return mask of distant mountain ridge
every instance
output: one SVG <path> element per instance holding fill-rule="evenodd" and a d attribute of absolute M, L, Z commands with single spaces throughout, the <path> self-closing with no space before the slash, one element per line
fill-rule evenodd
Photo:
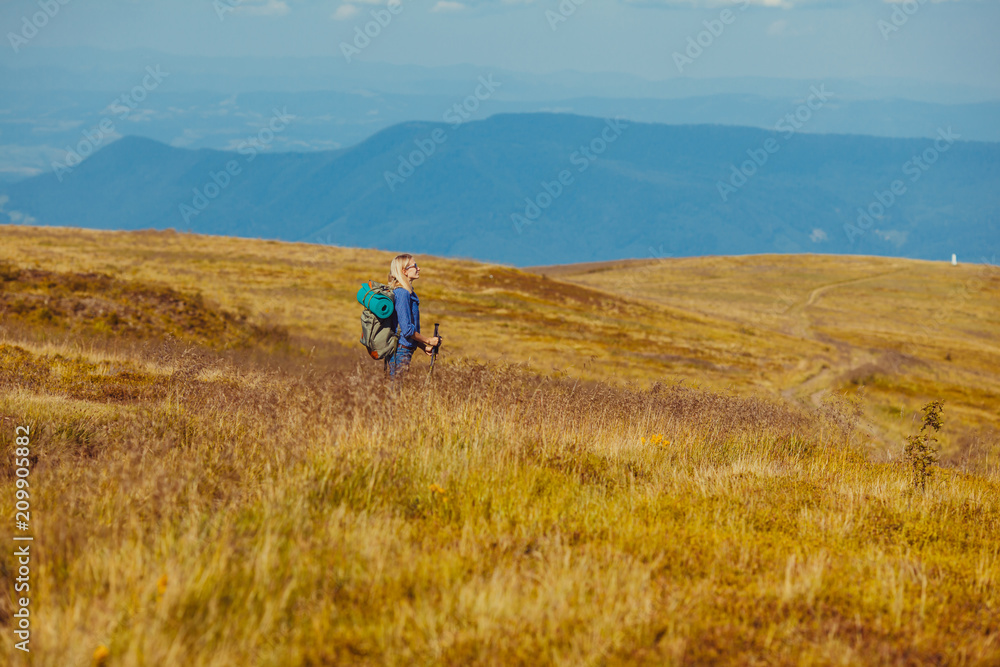
<path fill-rule="evenodd" d="M 299 151 L 336 149 L 351 146 L 397 123 L 411 121 L 441 122 L 477 85 L 469 82 L 463 95 L 399 95 L 360 90 L 349 92 L 260 92 L 233 94 L 169 91 L 170 78 L 127 115 L 112 111 L 114 95 L 106 92 L 6 92 L 0 105 L 0 179 L 4 174 L 29 176 L 53 169 L 50 165 L 107 119 L 114 122 L 116 134 L 142 136 L 178 147 L 229 150 L 256 126 L 266 122 L 274 106 L 288 109 L 296 118 L 276 141 L 272 149 Z M 719 94 L 671 99 L 583 97 L 534 101 L 503 99 L 510 82 L 496 77 L 498 90 L 469 114 L 478 121 L 499 113 L 565 113 L 597 117 L 623 116 L 637 122 L 671 124 L 717 124 L 773 129 L 806 101 L 812 86 L 828 90 L 831 96 L 798 128 L 801 132 L 855 134 L 905 138 L 934 137 L 938 128 L 952 125 L 968 140 L 1000 142 L 1000 101 L 965 104 L 937 104 L 901 99 L 849 99 L 833 84 L 814 84 L 786 97 L 767 97 L 761 94 Z"/>
<path fill-rule="evenodd" d="M 296 240 L 467 257 L 522 266 L 645 257 L 792 252 L 854 253 L 942 260 L 954 252 L 967 259 L 996 252 L 1000 203 L 1000 146 L 960 140 L 894 139 L 854 135 L 793 134 L 749 128 L 709 125 L 673 126 L 626 122 L 616 137 L 605 119 L 562 114 L 502 114 L 456 127 L 445 123 L 409 122 L 392 126 L 351 148 L 329 152 L 268 154 L 176 149 L 147 139 L 125 138 L 103 149 L 61 178 L 52 173 L 0 187 L 8 198 L 3 211 L 44 224 L 110 229 L 174 228 L 209 234 Z"/>
<path fill-rule="evenodd" d="M 102 122 L 114 121 L 114 138 L 136 134 L 178 147 L 229 150 L 266 119 L 273 107 L 287 107 L 296 120 L 271 145 L 272 150 L 332 150 L 354 145 L 393 124 L 409 121 L 441 122 L 447 110 L 467 99 L 485 75 L 501 84 L 470 116 L 478 121 L 495 114 L 554 112 L 599 117 L 622 115 L 640 123 L 717 124 L 773 129 L 780 119 L 797 110 L 813 86 L 826 87 L 833 96 L 798 131 L 901 137 L 933 137 L 939 127 L 954 126 L 967 140 L 1000 142 L 1000 89 L 891 77 L 794 79 L 770 77 L 670 77 L 655 81 L 624 73 L 564 71 L 543 74 L 464 64 L 438 67 L 359 61 L 348 64 L 339 56 L 290 58 L 182 56 L 144 48 L 119 51 L 77 47 L 35 49 L 0 54 L 0 182 L 11 182 L 48 171 Z M 144 80 L 148 67 L 163 73 L 163 79 L 138 102 L 127 117 L 114 112 L 114 103 Z"/>

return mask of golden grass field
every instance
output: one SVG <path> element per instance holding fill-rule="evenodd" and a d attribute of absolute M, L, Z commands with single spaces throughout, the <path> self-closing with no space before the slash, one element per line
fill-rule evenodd
<path fill-rule="evenodd" d="M 359 343 L 357 288 L 366 279 L 385 280 L 391 252 L 150 231 L 125 233 L 0 225 L 0 497 L 7 506 L 0 529 L 0 663 L 16 665 L 245 665 L 1000 664 L 1000 270 L 988 263 L 959 265 L 882 258 L 809 255 L 646 260 L 523 270 L 419 255 L 423 331 L 440 322 L 445 342 L 431 378 L 423 354 L 400 382 L 390 385 Z M 15 649 L 15 426 L 31 427 L 31 654 Z M 918 432 L 921 405 L 944 400 L 941 460 L 922 493 L 902 457 L 905 436 Z"/>

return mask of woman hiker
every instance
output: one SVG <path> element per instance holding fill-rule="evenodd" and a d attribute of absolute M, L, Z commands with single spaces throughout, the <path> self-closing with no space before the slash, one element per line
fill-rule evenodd
<path fill-rule="evenodd" d="M 393 317 L 397 319 L 396 330 L 399 335 L 399 344 L 394 355 L 386 359 L 390 377 L 394 377 L 398 371 L 406 370 L 409 366 L 413 353 L 419 344 L 428 356 L 432 355 L 434 349 L 440 342 L 440 337 L 425 337 L 420 332 L 419 299 L 413 288 L 412 283 L 419 278 L 420 270 L 412 255 L 402 254 L 392 259 L 388 281 L 388 286 L 393 289 L 394 303 L 394 312 Z"/>

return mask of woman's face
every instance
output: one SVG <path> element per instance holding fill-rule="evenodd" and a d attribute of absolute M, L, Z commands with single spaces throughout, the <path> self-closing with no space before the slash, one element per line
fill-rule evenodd
<path fill-rule="evenodd" d="M 404 269 L 404 273 L 411 282 L 419 278 L 420 271 L 419 267 L 415 261 L 411 260 Z"/>

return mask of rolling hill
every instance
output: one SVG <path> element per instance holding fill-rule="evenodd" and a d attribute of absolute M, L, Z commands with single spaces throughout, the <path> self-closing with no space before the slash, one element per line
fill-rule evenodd
<path fill-rule="evenodd" d="M 466 664 L 996 664 L 1000 615 L 1000 492 L 998 488 L 1000 353 L 996 341 L 1000 276 L 995 266 L 829 255 L 675 258 L 522 269 L 421 255 L 422 322 L 441 322 L 444 343 L 432 377 L 422 357 L 393 385 L 358 344 L 357 285 L 385 273 L 392 252 L 146 230 L 137 233 L 2 225 L 0 260 L 0 494 L 31 509 L 18 535 L 30 537 L 31 664 L 183 665 Z M 903 456 L 903 436 L 919 433 L 921 406 L 944 399 L 940 464 L 921 474 Z M 0 582 L 0 625 L 10 628 L 24 606 L 7 575 Z M 14 632 L 0 635 L 0 662 L 23 663 Z M 10 548 L 0 554 L 0 572 L 24 566 Z"/>
<path fill-rule="evenodd" d="M 900 441 L 919 405 L 938 398 L 947 401 L 952 424 L 947 447 L 956 454 L 1000 429 L 1000 353 L 994 335 L 1000 324 L 1000 271 L 994 263 L 959 264 L 872 257 L 758 255 L 738 257 L 665 258 L 520 269 L 445 258 L 423 258 L 423 322 L 442 322 L 450 354 L 483 361 L 529 363 L 538 373 L 613 383 L 687 382 L 713 389 L 761 394 L 815 408 L 828 396 L 864 394 L 867 436 L 877 448 L 891 448 Z M 235 341 L 270 341 L 291 350 L 308 349 L 337 363 L 366 357 L 357 340 L 356 286 L 370 279 L 383 280 L 392 252 L 163 232 L 115 232 L 4 226 L 2 259 L 41 272 L 22 276 L 36 287 L 5 291 L 7 326 L 50 324 L 50 336 L 111 337 L 114 345 L 170 334 L 189 344 L 233 347 Z M 157 329 L 165 311 L 183 314 L 184 323 Z M 201 296 L 233 316 L 202 313 Z M 72 298 L 86 302 L 86 307 L 72 306 Z M 79 285 L 74 293 L 57 285 Z"/>

